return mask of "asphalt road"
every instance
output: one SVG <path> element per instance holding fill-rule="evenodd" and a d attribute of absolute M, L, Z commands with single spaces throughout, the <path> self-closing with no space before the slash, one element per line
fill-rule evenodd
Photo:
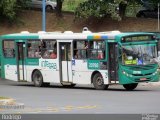
<path fill-rule="evenodd" d="M 100 114 L 140 114 L 151 113 L 160 114 L 160 85 L 153 85 L 149 84 L 145 85 L 140 85 L 133 91 L 126 91 L 122 86 L 118 85 L 111 86 L 106 90 L 96 90 L 91 86 L 77 86 L 73 88 L 64 88 L 60 85 L 52 85 L 49 87 L 40 88 L 36 87 L 29 83 L 19 83 L 7 80 L 0 80 L 0 96 L 10 97 L 16 100 L 15 106 L 23 105 L 23 108 L 8 108 L 0 109 L 0 113 L 36 113 L 63 114 Z"/>

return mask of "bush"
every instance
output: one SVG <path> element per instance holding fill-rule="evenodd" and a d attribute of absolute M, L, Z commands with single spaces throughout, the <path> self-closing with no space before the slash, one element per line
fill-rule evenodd
<path fill-rule="evenodd" d="M 18 12 L 22 10 L 23 8 L 27 7 L 28 3 L 30 0 L 1 0 L 0 3 L 0 16 L 1 18 L 9 21 L 10 22 L 12 22 L 16 20 L 17 18 Z"/>
<path fill-rule="evenodd" d="M 102 18 L 108 15 L 110 15 L 113 19 L 120 20 L 121 20 L 121 19 L 118 13 L 116 7 L 117 9 L 119 5 L 119 1 L 123 1 L 121 0 L 117 0 L 117 2 L 113 2 L 112 0 L 89 0 L 87 1 L 86 1 L 82 3 L 81 2 L 77 8 L 76 7 L 75 13 L 75 17 L 78 18 L 87 18 L 91 17 Z"/>

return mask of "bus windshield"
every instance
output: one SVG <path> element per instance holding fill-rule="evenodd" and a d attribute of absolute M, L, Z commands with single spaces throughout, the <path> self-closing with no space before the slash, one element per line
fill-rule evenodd
<path fill-rule="evenodd" d="M 128 45 L 122 46 L 122 64 L 125 65 L 143 65 L 152 64 L 156 62 L 155 59 L 157 57 L 156 44 L 145 44 L 143 45 Z"/>

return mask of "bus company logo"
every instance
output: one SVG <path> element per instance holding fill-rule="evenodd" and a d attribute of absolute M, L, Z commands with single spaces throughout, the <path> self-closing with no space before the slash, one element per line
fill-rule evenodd
<path fill-rule="evenodd" d="M 57 67 L 56 63 L 52 63 L 46 60 L 45 61 L 41 61 L 41 67 L 45 67 L 46 69 L 46 67 L 50 69 L 57 69 Z"/>

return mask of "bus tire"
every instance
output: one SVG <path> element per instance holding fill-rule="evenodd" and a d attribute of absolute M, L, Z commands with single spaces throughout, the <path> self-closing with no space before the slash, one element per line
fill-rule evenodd
<path fill-rule="evenodd" d="M 124 84 L 123 86 L 126 90 L 130 91 L 135 89 L 137 87 L 138 83 L 134 83 L 130 84 Z"/>
<path fill-rule="evenodd" d="M 33 79 L 34 84 L 36 87 L 40 87 L 44 86 L 43 79 L 43 77 L 40 71 L 36 70 L 33 74 L 32 77 L 32 81 Z"/>
<path fill-rule="evenodd" d="M 96 73 L 93 77 L 93 84 L 95 88 L 95 89 L 99 90 L 103 90 L 108 88 L 108 85 L 105 85 L 104 82 L 102 75 L 100 73 Z"/>

